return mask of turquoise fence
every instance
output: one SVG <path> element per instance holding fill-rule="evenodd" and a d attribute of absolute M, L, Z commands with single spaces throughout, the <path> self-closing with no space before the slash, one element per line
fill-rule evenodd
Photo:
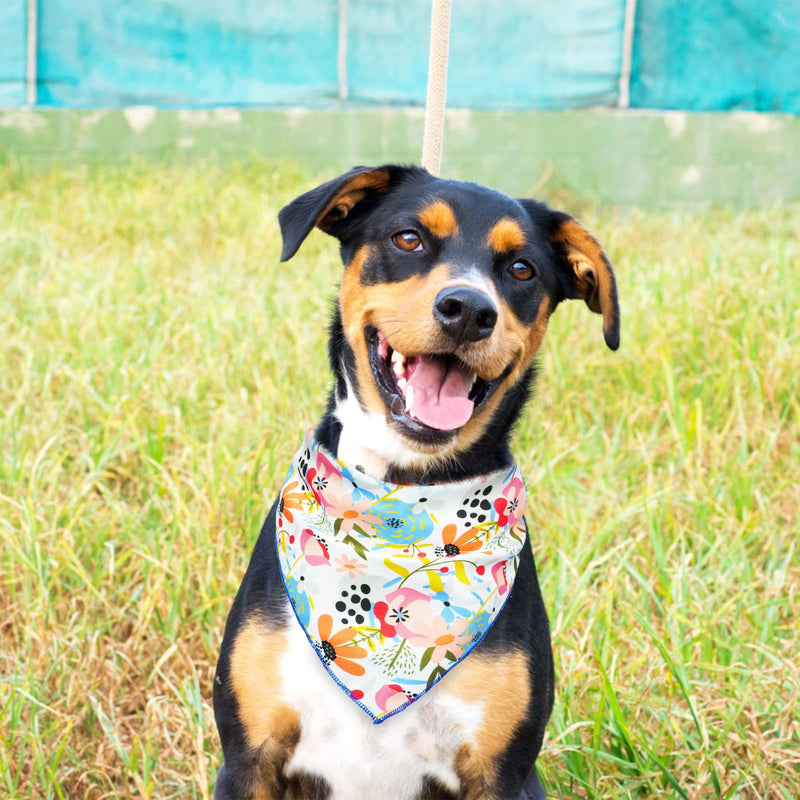
<path fill-rule="evenodd" d="M 83 108 L 146 105 L 169 107 L 243 106 L 420 105 L 424 99 L 431 0 L 105 0 L 1 0 L 0 5 L 0 107 L 28 105 Z M 557 0 L 454 0 L 447 104 L 471 109 L 555 109 L 608 106 L 696 110 L 738 109 L 800 113 L 800 0 Z"/>

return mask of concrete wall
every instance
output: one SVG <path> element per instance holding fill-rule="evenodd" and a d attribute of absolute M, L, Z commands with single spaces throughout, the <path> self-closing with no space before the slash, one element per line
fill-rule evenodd
<path fill-rule="evenodd" d="M 448 112 L 442 175 L 481 182 L 518 195 L 540 195 L 561 188 L 602 202 L 660 207 L 723 204 L 742 207 L 800 200 L 800 117 L 737 112 L 731 114 L 608 110 L 553 112 Z M 333 175 L 354 165 L 420 161 L 423 115 L 421 110 L 308 111 L 304 110 L 245 111 L 237 109 L 166 111 L 141 106 L 122 111 L 0 110 L 0 160 L 17 159 L 37 169 L 98 162 L 128 163 L 132 156 L 158 162 L 211 160 L 220 162 L 250 158 L 298 162 L 312 172 Z"/>

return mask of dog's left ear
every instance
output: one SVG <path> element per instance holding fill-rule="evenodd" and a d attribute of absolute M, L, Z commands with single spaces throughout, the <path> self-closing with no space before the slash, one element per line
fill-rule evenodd
<path fill-rule="evenodd" d="M 612 350 L 617 350 L 620 342 L 620 316 L 615 277 L 611 264 L 595 238 L 576 220 L 566 213 L 552 210 L 543 203 L 531 200 L 520 200 L 533 222 L 545 228 L 552 244 L 568 299 L 583 299 L 593 312 L 602 314 L 605 343 Z"/>
<path fill-rule="evenodd" d="M 327 233 L 335 233 L 336 225 L 350 214 L 354 207 L 366 198 L 387 193 L 392 185 L 396 167 L 385 166 L 381 167 L 356 167 L 349 172 L 299 196 L 280 211 L 278 216 L 283 240 L 281 259 L 282 263 L 292 257 L 313 228 L 317 226 Z"/>

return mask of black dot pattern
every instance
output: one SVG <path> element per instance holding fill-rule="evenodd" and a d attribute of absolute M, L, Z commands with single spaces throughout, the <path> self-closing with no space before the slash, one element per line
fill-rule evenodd
<path fill-rule="evenodd" d="M 343 590 L 341 594 L 342 600 L 337 601 L 335 605 L 336 610 L 342 615 L 341 620 L 342 624 L 349 626 L 354 624 L 359 625 L 364 624 L 372 607 L 372 603 L 368 596 L 371 590 L 369 584 L 364 583 L 359 586 L 351 583 L 349 590 Z"/>
<path fill-rule="evenodd" d="M 487 514 L 491 509 L 491 503 L 487 498 L 492 492 L 494 487 L 491 484 L 481 489 L 479 487 L 473 494 L 462 501 L 462 507 L 457 510 L 456 515 L 458 518 L 470 524 L 475 525 L 485 522 L 487 518 Z"/>
<path fill-rule="evenodd" d="M 298 463 L 300 475 L 305 483 L 307 488 L 310 488 L 307 478 L 307 474 L 310 464 L 311 453 L 309 448 L 304 448 L 304 449 L 298 458 Z"/>

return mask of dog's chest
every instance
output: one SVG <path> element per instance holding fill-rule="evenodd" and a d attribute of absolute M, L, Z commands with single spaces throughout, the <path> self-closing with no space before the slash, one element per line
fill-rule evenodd
<path fill-rule="evenodd" d="M 287 648 L 281 661 L 282 700 L 300 713 L 301 738 L 286 769 L 287 775 L 307 773 L 322 776 L 331 787 L 330 800 L 414 800 L 421 792 L 425 778 L 433 778 L 452 791 L 458 791 L 459 781 L 455 769 L 455 760 L 461 746 L 472 743 L 481 723 L 483 712 L 480 700 L 465 700 L 448 692 L 446 680 L 398 714 L 377 725 L 333 682 L 309 644 L 301 628 L 292 622 L 289 627 Z"/>

